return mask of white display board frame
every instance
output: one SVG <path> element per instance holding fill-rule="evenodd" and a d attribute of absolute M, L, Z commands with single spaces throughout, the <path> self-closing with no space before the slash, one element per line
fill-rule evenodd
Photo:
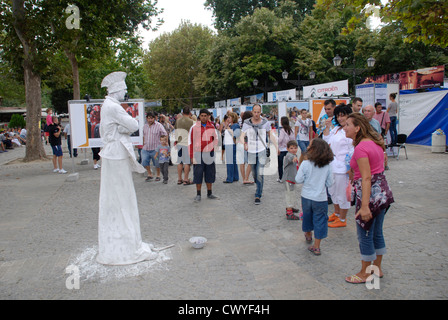
<path fill-rule="evenodd" d="M 102 99 L 89 100 L 91 101 L 81 100 L 72 100 L 68 101 L 69 118 L 71 133 L 71 138 L 72 148 L 81 149 L 103 147 L 102 139 L 99 136 L 99 129 L 100 119 L 98 119 L 98 111 L 106 100 Z M 121 104 L 130 115 L 138 121 L 140 129 L 131 136 L 131 140 L 134 145 L 143 145 L 143 127 L 145 122 L 144 99 L 131 99 L 127 101 L 120 101 Z"/>

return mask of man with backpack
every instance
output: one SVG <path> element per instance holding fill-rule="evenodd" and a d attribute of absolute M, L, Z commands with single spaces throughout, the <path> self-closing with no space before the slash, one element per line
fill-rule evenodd
<path fill-rule="evenodd" d="M 268 120 L 262 117 L 261 118 L 262 109 L 260 104 L 254 104 L 252 111 L 252 117 L 244 121 L 242 128 L 242 133 L 238 142 L 244 144 L 244 148 L 248 153 L 248 162 L 251 166 L 254 179 L 256 186 L 255 199 L 254 203 L 257 205 L 261 204 L 261 200 L 264 180 L 264 175 L 263 171 L 269 156 L 269 146 L 267 140 L 267 136 L 271 137 L 271 126 Z M 247 135 L 247 144 L 244 139 Z"/>

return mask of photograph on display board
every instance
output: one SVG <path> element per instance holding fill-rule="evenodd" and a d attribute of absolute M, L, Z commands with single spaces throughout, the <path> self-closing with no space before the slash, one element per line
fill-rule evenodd
<path fill-rule="evenodd" d="M 375 76 L 365 78 L 364 83 L 399 83 L 400 87 L 399 90 L 404 90 L 423 89 L 427 88 L 442 87 L 444 84 L 445 68 L 442 64 L 442 66 L 438 66 L 413 70 L 405 71 L 397 73 Z"/>
<path fill-rule="evenodd" d="M 246 105 L 259 103 L 263 103 L 264 99 L 264 94 L 262 93 L 258 94 L 248 96 L 244 96 L 244 99 L 243 104 Z"/>
<path fill-rule="evenodd" d="M 302 101 L 300 102 L 287 102 L 286 105 L 286 113 L 288 117 L 290 116 L 291 112 L 291 111 L 295 111 L 297 116 L 303 108 L 304 109 L 309 110 L 309 103 L 306 101 Z"/>
<path fill-rule="evenodd" d="M 300 110 L 305 109 L 309 111 L 309 102 L 307 101 L 297 101 L 295 102 L 288 102 L 282 103 L 284 104 L 279 103 L 278 112 L 278 122 L 277 120 L 278 127 L 281 127 L 281 119 L 284 115 L 290 119 L 290 123 L 293 128 L 295 124 L 295 118 L 300 115 Z M 292 112 L 296 112 L 293 116 Z"/>
<path fill-rule="evenodd" d="M 325 114 L 324 103 L 327 99 L 312 99 L 314 100 L 310 100 L 311 104 L 312 114 L 312 119 L 317 123 L 315 124 L 319 123 L 320 118 Z M 350 104 L 350 99 L 334 99 L 336 103 L 336 106 L 342 103 L 346 104 Z"/>
<path fill-rule="evenodd" d="M 265 118 L 272 123 L 270 124 L 272 125 L 273 123 L 275 127 L 275 122 L 277 121 L 278 115 L 278 105 L 276 104 L 263 104 L 262 107 L 262 113 Z"/>
<path fill-rule="evenodd" d="M 85 148 L 102 147 L 103 145 L 100 135 L 101 119 L 101 110 L 104 100 L 96 100 L 92 102 L 78 101 L 69 101 L 69 108 L 71 131 L 71 135 L 72 143 L 74 148 Z M 131 135 L 131 140 L 134 145 L 143 145 L 143 136 L 142 132 L 144 123 L 143 100 L 132 100 L 130 101 L 122 102 L 121 105 L 125 111 L 135 119 L 136 119 L 139 124 L 139 129 Z"/>

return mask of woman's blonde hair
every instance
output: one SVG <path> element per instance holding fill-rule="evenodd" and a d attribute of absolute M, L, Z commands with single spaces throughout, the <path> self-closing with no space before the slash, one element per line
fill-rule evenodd
<path fill-rule="evenodd" d="M 238 123 L 238 117 L 237 113 L 233 112 L 231 112 L 230 114 L 229 112 L 229 117 L 233 118 L 232 119 L 233 124 Z"/>
<path fill-rule="evenodd" d="M 356 135 L 355 139 L 352 140 L 355 147 L 364 139 L 370 139 L 378 145 L 385 151 L 385 145 L 383 137 L 372 127 L 367 119 L 363 114 L 357 113 L 350 113 L 347 119 L 352 119 L 354 127 L 359 127 L 360 129 Z"/>

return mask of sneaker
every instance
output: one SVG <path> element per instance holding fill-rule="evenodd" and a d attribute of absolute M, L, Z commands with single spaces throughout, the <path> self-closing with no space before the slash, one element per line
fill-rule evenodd
<path fill-rule="evenodd" d="M 54 169 L 53 172 L 55 173 L 59 173 L 60 170 L 58 169 Z"/>
<path fill-rule="evenodd" d="M 94 170 L 97 170 L 99 167 L 96 163 L 93 167 Z"/>
<path fill-rule="evenodd" d="M 208 197 L 206 198 L 211 199 L 219 199 L 219 197 L 212 194 L 206 196 Z"/>
<path fill-rule="evenodd" d="M 261 199 L 257 197 L 256 199 L 255 197 L 255 202 L 254 200 L 255 205 L 260 205 L 261 203 Z"/>
<path fill-rule="evenodd" d="M 169 182 L 167 180 L 163 180 L 163 184 L 167 184 Z"/>
<path fill-rule="evenodd" d="M 199 202 L 201 201 L 201 197 L 202 196 L 198 195 L 194 198 L 194 202 L 198 203 Z"/>
<path fill-rule="evenodd" d="M 61 174 L 65 174 L 68 172 L 66 170 L 62 169 L 60 169 L 59 172 Z"/>
<path fill-rule="evenodd" d="M 328 223 L 328 227 L 335 228 L 346 227 L 346 221 L 342 222 L 338 217 L 333 223 Z"/>
<path fill-rule="evenodd" d="M 328 222 L 332 222 L 336 220 L 338 217 L 335 212 L 334 214 L 333 212 L 333 214 L 329 216 L 328 221 Z"/>

